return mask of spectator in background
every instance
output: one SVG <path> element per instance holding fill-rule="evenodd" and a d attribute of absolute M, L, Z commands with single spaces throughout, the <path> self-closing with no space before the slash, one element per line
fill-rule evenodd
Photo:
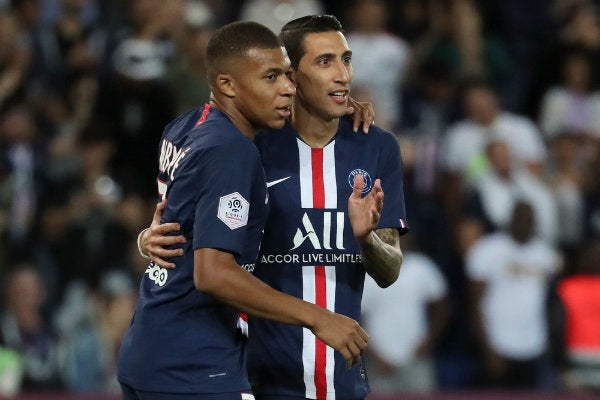
<path fill-rule="evenodd" d="M 319 15 L 324 12 L 324 8 L 320 0 L 245 0 L 240 8 L 239 19 L 257 22 L 266 26 L 274 32 L 279 32 L 285 23 L 303 16 L 310 15 Z"/>
<path fill-rule="evenodd" d="M 146 195 L 154 197 L 156 192 L 150 189 L 155 179 L 155 165 L 146 161 L 155 159 L 157 145 L 165 125 L 176 115 L 172 92 L 164 80 L 168 65 L 172 61 L 176 42 L 184 26 L 181 22 L 185 14 L 184 1 L 141 0 L 127 0 L 127 14 L 130 20 L 130 27 L 113 33 L 110 44 L 116 47 L 107 53 L 108 74 L 102 78 L 94 114 L 102 122 L 107 123 L 115 141 L 117 151 L 113 165 L 132 175 L 131 185 L 139 184 L 139 190 L 147 190 Z"/>
<path fill-rule="evenodd" d="M 442 167 L 445 173 L 445 201 L 446 211 L 451 221 L 456 221 L 457 215 L 460 211 L 464 193 L 487 168 L 487 162 L 485 154 L 485 147 L 490 138 L 501 138 L 509 144 L 511 153 L 517 167 L 525 167 L 535 175 L 539 175 L 546 158 L 546 147 L 538 130 L 533 122 L 527 118 L 504 111 L 501 107 L 496 93 L 490 86 L 477 81 L 466 84 L 462 96 L 462 100 L 466 118 L 452 125 L 445 134 Z"/>
<path fill-rule="evenodd" d="M 433 356 L 433 352 L 443 334 L 449 320 L 449 308 L 447 296 L 447 284 L 437 265 L 426 255 L 417 250 L 410 235 L 403 237 L 404 258 L 402 270 L 396 282 L 384 290 L 378 286 L 372 278 L 366 277 L 362 305 L 363 321 L 370 334 L 369 347 L 366 353 L 368 365 L 369 383 L 374 394 L 391 394 L 408 392 L 427 393 L 435 391 L 437 387 Z"/>
<path fill-rule="evenodd" d="M 16 103 L 22 101 L 25 95 L 26 79 L 28 72 L 31 59 L 31 50 L 26 37 L 26 34 L 14 12 L 9 11 L 0 12 L 0 112 L 5 110 Z"/>
<path fill-rule="evenodd" d="M 557 286 L 557 293 L 560 300 L 564 316 L 561 324 L 557 326 L 561 331 L 557 335 L 564 340 L 559 345 L 563 353 L 561 368 L 561 379 L 564 386 L 571 392 L 587 392 L 600 394 L 600 329 L 600 263 L 600 241 L 596 240 L 588 243 L 582 247 L 578 255 L 575 269 L 572 274 L 560 280 Z"/>
<path fill-rule="evenodd" d="M 592 65 L 585 53 L 573 53 L 566 56 L 563 61 L 561 82 L 557 85 L 549 88 L 545 93 L 542 99 L 539 124 L 544 135 L 551 138 L 559 134 L 571 134 L 576 136 L 600 138 L 600 92 L 596 91 L 593 85 Z"/>
<path fill-rule="evenodd" d="M 492 137 L 486 145 L 486 161 L 489 166 L 482 175 L 477 178 L 473 188 L 467 195 L 466 213 L 480 221 L 490 231 L 496 231 L 507 230 L 511 222 L 514 205 L 520 201 L 526 201 L 532 206 L 535 216 L 536 223 L 535 234 L 551 245 L 555 245 L 559 232 L 557 204 L 553 194 L 545 182 L 522 167 L 514 163 L 508 143 L 503 139 Z"/>
<path fill-rule="evenodd" d="M 117 378 L 117 356 L 121 341 L 130 322 L 134 311 L 137 299 L 137 290 L 129 274 L 122 271 L 114 270 L 105 272 L 97 290 L 87 290 L 78 293 L 79 300 L 86 306 L 76 309 L 72 308 L 73 302 L 67 303 L 67 307 L 58 312 L 64 354 L 63 377 L 68 390 L 78 393 L 95 393 L 120 394 L 120 388 Z"/>
<path fill-rule="evenodd" d="M 467 255 L 466 269 L 470 282 L 472 316 L 485 370 L 485 384 L 495 388 L 526 389 L 549 388 L 549 364 L 545 356 L 548 344 L 548 325 L 545 310 L 550 279 L 560 270 L 561 262 L 556 250 L 535 236 L 535 214 L 532 207 L 526 202 L 517 202 L 514 206 L 509 229 L 484 236 L 472 246 Z"/>
<path fill-rule="evenodd" d="M 405 199 L 415 225 L 422 228 L 411 234 L 420 236 L 419 242 L 424 252 L 435 257 L 439 256 L 440 248 L 446 245 L 444 238 L 446 229 L 441 198 L 444 190 L 444 186 L 439 162 L 442 152 L 443 137 L 449 126 L 457 117 L 459 109 L 456 105 L 457 91 L 457 84 L 450 67 L 432 60 L 424 64 L 419 73 L 418 79 L 406 83 L 402 95 L 402 119 L 400 129 L 397 136 L 401 144 L 404 171 Z"/>
<path fill-rule="evenodd" d="M 362 1 L 358 0 L 352 2 L 347 11 L 348 28 L 347 41 L 353 50 L 354 80 L 353 86 L 354 90 L 365 91 L 370 94 L 365 100 L 371 100 L 377 116 L 377 124 L 386 129 L 396 131 L 401 120 L 400 112 L 400 98 L 399 94 L 410 55 L 410 50 L 408 45 L 404 40 L 388 31 L 387 26 L 387 20 L 390 14 L 389 8 L 384 0 L 378 0 Z"/>
<path fill-rule="evenodd" d="M 201 2 L 189 2 L 185 22 L 185 28 L 178 44 L 178 58 L 168 69 L 165 76 L 166 81 L 173 93 L 178 113 L 197 107 L 209 101 L 210 95 L 210 88 L 206 78 L 205 59 L 205 54 L 208 41 L 212 35 L 214 28 L 212 21 L 214 17 L 210 9 Z"/>
<path fill-rule="evenodd" d="M 566 134 L 559 134 L 550 140 L 549 147 L 549 154 L 544 173 L 544 177 L 552 191 L 556 201 L 558 216 L 558 243 L 562 251 L 570 255 L 583 240 L 585 207 L 584 202 L 584 172 L 590 160 L 582 160 L 579 138 L 568 133 Z"/>
<path fill-rule="evenodd" d="M 551 35 L 547 35 L 544 44 L 534 56 L 531 85 L 532 89 L 528 103 L 528 115 L 538 115 L 542 103 L 541 100 L 545 92 L 562 81 L 561 71 L 565 58 L 570 56 L 574 52 L 585 53 L 591 63 L 591 82 L 600 83 L 600 26 L 594 1 L 590 0 L 576 0 L 572 1 L 554 0 L 552 5 L 546 9 L 553 18 L 556 27 Z"/>
<path fill-rule="evenodd" d="M 0 182 L 0 213 L 6 221 L 6 230 L 3 234 L 12 257 L 18 258 L 24 254 L 28 254 L 30 245 L 35 238 L 38 213 L 41 201 L 44 194 L 45 178 L 44 174 L 45 148 L 41 140 L 38 136 L 38 128 L 34 117 L 27 104 L 19 104 L 12 107 L 0 116 Z"/>
<path fill-rule="evenodd" d="M 84 20 L 83 13 L 88 0 L 60 0 L 59 13 L 54 21 L 50 24 L 41 26 L 34 32 L 33 39 L 35 51 L 34 55 L 33 66 L 35 77 L 41 80 L 40 85 L 49 92 L 64 93 L 82 76 L 95 74 L 103 57 L 106 45 L 106 32 Z"/>
<path fill-rule="evenodd" d="M 589 163 L 585 166 L 583 191 L 584 201 L 584 237 L 589 238 L 600 238 L 600 179 L 598 179 L 598 171 L 600 171 L 600 139 L 590 145 L 591 158 Z"/>
<path fill-rule="evenodd" d="M 118 219 L 116 212 L 124 193 L 121 181 L 113 169 L 111 162 L 116 151 L 114 139 L 106 135 L 105 128 L 98 123 L 89 127 L 79 139 L 77 152 L 80 156 L 79 172 L 72 181 L 66 184 L 69 189 L 67 223 L 61 238 L 60 293 L 64 292 L 70 285 L 78 282 L 93 288 L 97 286 L 105 269 L 114 268 L 122 263 L 126 256 L 128 245 L 132 236 Z"/>
<path fill-rule="evenodd" d="M 12 266 L 3 281 L 5 285 L 5 299 L 3 311 L 0 318 L 0 345 L 16 350 L 22 359 L 24 370 L 22 385 L 22 390 L 29 391 L 46 391 L 60 389 L 62 385 L 60 380 L 57 342 L 47 317 L 44 313 L 45 300 L 44 287 L 39 274 L 35 265 L 24 263 Z"/>
<path fill-rule="evenodd" d="M 138 181 L 140 191 L 145 189 L 148 197 L 155 195 L 155 190 L 148 189 L 155 178 L 155 165 L 146 161 L 155 158 L 156 150 L 163 128 L 175 114 L 175 105 L 171 91 L 163 79 L 166 68 L 166 62 L 162 57 L 160 49 L 153 42 L 145 40 L 130 39 L 121 43 L 114 55 L 115 74 L 111 80 L 100 86 L 96 106 L 94 111 L 97 118 L 110 125 L 106 133 L 111 133 L 116 146 L 116 152 L 113 165 L 125 174 L 132 174 L 131 184 L 135 186 Z"/>
<path fill-rule="evenodd" d="M 514 68 L 514 62 L 501 39 L 490 35 L 483 30 L 482 17 L 475 0 L 456 0 L 452 1 L 431 1 L 428 6 L 430 27 L 428 32 L 415 42 L 412 60 L 409 70 L 409 76 L 414 75 L 425 60 L 433 59 L 450 66 L 457 74 L 457 78 L 462 81 L 475 79 L 488 81 L 500 94 L 504 84 L 511 75 Z"/>

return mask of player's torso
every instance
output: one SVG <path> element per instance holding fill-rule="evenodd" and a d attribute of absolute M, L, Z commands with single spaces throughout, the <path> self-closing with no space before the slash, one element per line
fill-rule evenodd
<path fill-rule="evenodd" d="M 187 242 L 182 245 L 185 255 L 173 258 L 177 268 L 168 270 L 150 263 L 141 281 L 140 296 L 133 323 L 128 334 L 133 339 L 131 353 L 141 354 L 135 363 L 142 374 L 146 374 L 147 390 L 154 390 L 152 384 L 160 385 L 161 390 L 172 384 L 176 388 L 175 382 L 194 391 L 208 390 L 216 392 L 229 385 L 229 390 L 238 390 L 238 385 L 245 380 L 245 367 L 243 363 L 240 337 L 236 328 L 237 311 L 195 289 L 194 281 L 194 227 L 198 225 L 198 203 L 208 188 L 221 182 L 194 183 L 203 179 L 202 173 L 187 164 L 195 158 L 209 156 L 208 149 L 215 145 L 212 137 L 221 131 L 210 126 L 216 122 L 209 117 L 204 125 L 187 135 L 187 131 L 194 128 L 200 115 L 192 113 L 177 126 L 167 129 L 160 145 L 158 185 L 159 194 L 167 197 L 167 205 L 163 213 L 163 222 L 179 222 Z M 268 209 L 264 176 L 256 153 L 258 169 L 252 176 L 257 181 L 252 190 L 240 195 L 228 191 L 214 201 L 208 213 L 214 213 L 214 222 L 205 228 L 216 236 L 227 235 L 243 223 L 247 225 L 245 242 L 236 261 L 253 269 Z M 231 180 L 223 166 L 214 166 L 223 170 L 223 180 Z M 250 141 L 248 151 L 257 150 Z M 242 213 L 243 208 L 249 209 L 246 215 Z M 168 375 L 160 370 L 170 370 Z M 214 226 L 220 227 L 220 231 L 215 231 Z"/>
<path fill-rule="evenodd" d="M 360 133 L 340 131 L 328 145 L 321 149 L 313 149 L 301 140 L 288 127 L 282 132 L 269 132 L 257 140 L 267 179 L 271 208 L 255 272 L 256 276 L 275 288 L 331 310 L 360 320 L 360 309 L 365 273 L 361 261 L 360 250 L 354 238 L 348 215 L 348 201 L 356 174 L 364 175 L 366 182 L 365 192 L 369 191 L 379 174 L 382 163 L 378 146 Z M 309 330 L 250 318 L 249 361 L 250 372 L 261 387 L 257 392 L 303 395 L 310 398 L 323 397 L 325 392 L 329 398 L 362 398 L 367 392 L 365 374 L 362 364 L 347 371 L 340 355 L 321 346 Z M 253 374 L 253 367 L 261 371 L 259 375 Z"/>

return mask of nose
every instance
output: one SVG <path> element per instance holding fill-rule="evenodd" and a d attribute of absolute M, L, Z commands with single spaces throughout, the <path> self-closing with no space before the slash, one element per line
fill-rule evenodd
<path fill-rule="evenodd" d="M 336 63 L 336 70 L 335 79 L 336 83 L 341 83 L 345 85 L 349 83 L 351 79 L 351 74 L 350 67 L 343 62 L 342 60 L 338 60 Z"/>
<path fill-rule="evenodd" d="M 283 87 L 282 88 L 282 95 L 287 96 L 292 96 L 296 94 L 296 87 L 295 85 L 290 79 L 287 75 L 284 75 Z"/>

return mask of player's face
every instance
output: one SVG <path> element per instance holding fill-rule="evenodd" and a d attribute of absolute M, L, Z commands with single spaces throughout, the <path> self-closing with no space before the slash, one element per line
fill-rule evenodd
<path fill-rule="evenodd" d="M 320 33 L 312 33 L 305 36 L 303 44 L 305 52 L 301 59 L 297 70 L 294 74 L 297 86 L 297 98 L 301 105 L 310 111 L 312 115 L 319 116 L 327 120 L 338 118 L 346 114 L 348 96 L 353 77 L 353 71 L 351 61 L 352 53 L 342 32 L 332 31 Z"/>
<path fill-rule="evenodd" d="M 276 49 L 251 49 L 248 53 L 248 57 L 244 59 L 244 63 L 235 75 L 236 92 L 235 93 L 236 103 L 242 115 L 255 127 L 281 128 L 291 113 L 292 97 L 295 93 L 295 87 L 289 78 L 290 61 L 284 48 Z"/>

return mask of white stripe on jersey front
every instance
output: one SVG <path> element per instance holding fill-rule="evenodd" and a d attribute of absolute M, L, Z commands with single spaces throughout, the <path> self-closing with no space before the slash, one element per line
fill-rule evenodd
<path fill-rule="evenodd" d="M 320 372 L 315 370 L 317 354 L 316 337 L 309 329 L 303 327 L 303 350 L 302 355 L 304 370 L 304 381 L 306 389 L 305 397 L 309 399 L 317 399 L 317 389 L 322 396 L 321 390 L 326 390 L 326 400 L 335 400 L 334 374 L 335 364 L 334 349 L 328 346 L 326 347 L 325 360 L 325 366 L 326 388 L 316 388 L 315 374 Z M 335 267 L 331 266 L 318 267 L 312 266 L 302 266 L 303 286 L 303 300 L 316 304 L 317 300 L 317 290 L 321 291 L 325 290 L 326 300 L 326 304 L 320 304 L 329 310 L 335 312 L 335 304 L 336 274 Z M 317 277 L 316 268 L 324 268 L 325 276 L 324 282 L 317 282 Z M 324 293 L 320 293 L 320 298 Z"/>
<path fill-rule="evenodd" d="M 299 152 L 300 175 L 301 203 L 301 208 L 314 208 L 313 197 L 313 175 L 312 152 L 312 148 L 298 138 L 297 140 Z M 323 155 L 322 168 L 323 174 L 322 178 L 324 187 L 324 208 L 337 208 L 337 190 L 335 160 L 335 141 L 333 141 L 322 149 Z"/>

